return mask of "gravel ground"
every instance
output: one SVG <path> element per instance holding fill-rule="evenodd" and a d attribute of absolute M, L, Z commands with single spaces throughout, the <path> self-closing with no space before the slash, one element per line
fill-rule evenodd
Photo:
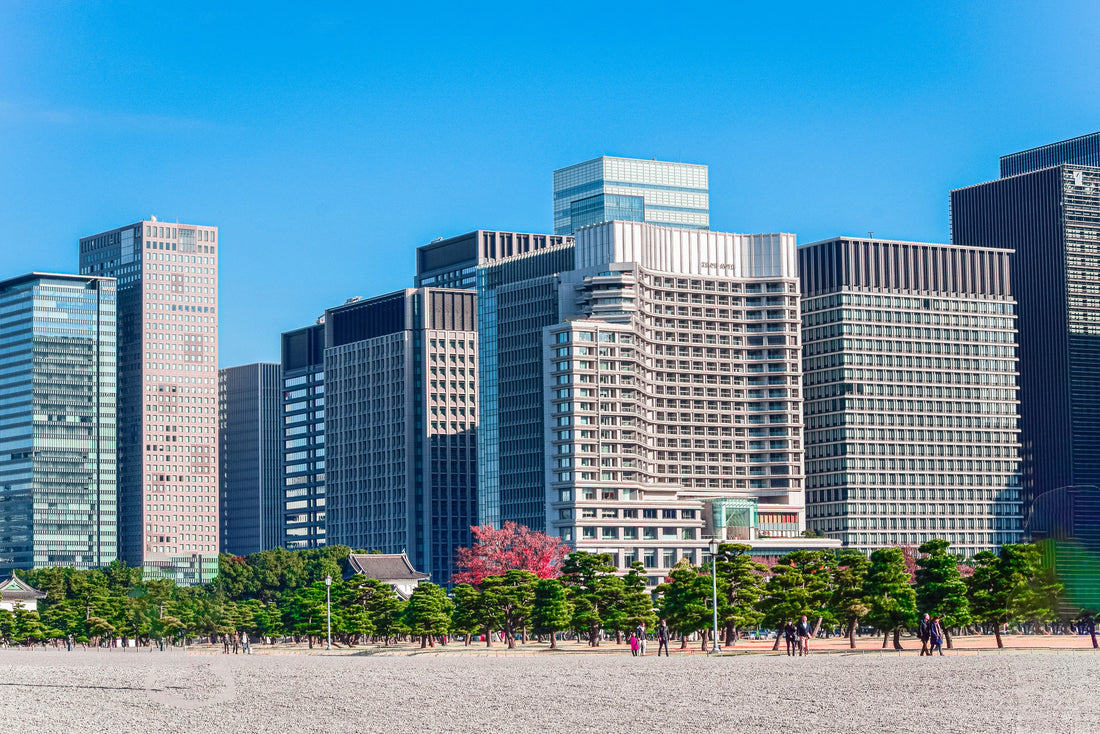
<path fill-rule="evenodd" d="M 57 732 L 212 732 L 418 732 L 641 732 L 917 732 L 924 734 L 955 732 L 1100 732 L 1100 653 L 1010 653 L 934 658 L 824 655 L 802 659 L 760 655 L 709 659 L 703 656 L 637 659 L 622 655 L 544 655 L 536 657 L 255 655 L 251 656 L 189 655 L 179 652 L 72 652 L 0 650 L 0 705 L 5 721 L 38 734 Z"/>

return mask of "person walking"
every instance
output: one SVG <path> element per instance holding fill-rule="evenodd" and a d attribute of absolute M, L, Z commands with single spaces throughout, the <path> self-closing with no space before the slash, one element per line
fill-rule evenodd
<path fill-rule="evenodd" d="M 637 628 L 636 633 L 639 643 L 639 652 L 640 656 L 646 656 L 646 645 L 647 639 L 646 634 L 646 626 L 643 621 Z"/>
<path fill-rule="evenodd" d="M 637 657 L 639 650 L 639 641 L 636 632 L 631 634 L 631 636 L 629 640 L 632 656 Z"/>
<path fill-rule="evenodd" d="M 936 616 L 931 620 L 929 628 L 929 637 L 931 642 L 931 646 L 928 655 L 931 657 L 934 651 L 938 651 L 939 655 L 943 656 L 942 646 L 944 637 L 944 633 L 940 617 Z"/>
<path fill-rule="evenodd" d="M 663 648 L 666 657 L 669 657 L 669 647 L 670 631 L 668 626 L 666 620 L 662 619 L 657 628 L 657 639 L 659 644 L 658 651 L 658 658 L 660 655 Z"/>
<path fill-rule="evenodd" d="M 931 623 L 929 614 L 925 613 L 919 623 L 918 628 L 918 636 L 922 643 L 920 656 L 930 655 L 932 654 L 929 648 L 929 643 L 931 636 Z"/>
<path fill-rule="evenodd" d="M 66 638 L 67 651 L 71 651 L 72 649 L 74 638 L 72 633 L 69 633 Z"/>
<path fill-rule="evenodd" d="M 811 635 L 811 628 L 805 615 L 803 615 L 797 625 L 797 633 L 799 645 L 799 656 L 805 655 L 809 655 L 809 642 Z"/>
<path fill-rule="evenodd" d="M 777 633 L 783 635 L 786 643 L 787 656 L 795 656 L 796 650 L 797 629 L 791 620 L 787 620 L 785 624 Z"/>

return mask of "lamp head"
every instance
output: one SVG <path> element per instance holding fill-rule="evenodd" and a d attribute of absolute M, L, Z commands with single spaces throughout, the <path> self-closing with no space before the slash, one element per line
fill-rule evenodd
<path fill-rule="evenodd" d="M 331 586 L 332 582 L 332 578 L 331 575 L 326 575 L 325 580 L 326 586 Z"/>

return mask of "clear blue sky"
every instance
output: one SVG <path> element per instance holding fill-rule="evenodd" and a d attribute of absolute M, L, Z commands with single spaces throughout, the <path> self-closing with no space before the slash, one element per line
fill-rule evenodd
<path fill-rule="evenodd" d="M 278 358 L 278 333 L 309 323 L 327 306 L 411 285 L 416 245 L 478 228 L 551 231 L 551 171 L 603 153 L 709 164 L 713 229 L 741 232 L 788 231 L 804 242 L 843 233 L 946 242 L 949 189 L 995 178 L 1000 154 L 1100 130 L 1100 4 L 1092 2 L 756 3 L 509 3 L 504 5 L 361 3 L 313 11 L 308 3 L 61 2 L 0 0 L 0 278 L 33 270 L 76 271 L 78 237 L 148 217 L 221 227 L 221 366 Z"/>

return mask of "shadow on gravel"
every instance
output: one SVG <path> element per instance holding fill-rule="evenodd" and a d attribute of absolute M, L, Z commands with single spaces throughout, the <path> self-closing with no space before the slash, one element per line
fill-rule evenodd
<path fill-rule="evenodd" d="M 149 691 L 182 690 L 188 690 L 188 688 L 183 686 L 166 686 L 159 688 L 150 688 L 127 686 L 78 685 L 50 684 L 21 683 L 15 682 L 0 682 L 0 686 L 17 687 L 28 687 L 54 689 L 79 689 L 112 690 Z"/>

